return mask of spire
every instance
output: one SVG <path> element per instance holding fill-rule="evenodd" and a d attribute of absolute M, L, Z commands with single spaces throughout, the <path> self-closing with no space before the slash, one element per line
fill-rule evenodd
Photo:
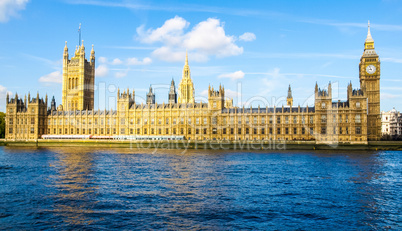
<path fill-rule="evenodd" d="M 65 52 L 68 51 L 67 42 L 68 41 L 65 41 L 65 45 L 64 50 Z"/>
<path fill-rule="evenodd" d="M 94 55 L 95 53 L 94 49 L 94 45 L 92 43 L 91 55 Z"/>
<path fill-rule="evenodd" d="M 188 53 L 186 49 L 186 54 L 185 65 L 188 66 Z"/>
<path fill-rule="evenodd" d="M 365 41 L 368 42 L 374 42 L 374 41 L 371 35 L 370 28 L 370 21 L 368 21 L 368 32 L 367 37 Z"/>
<path fill-rule="evenodd" d="M 366 51 L 367 50 L 371 50 L 372 51 L 367 52 L 364 53 L 368 54 L 375 54 L 375 52 L 373 53 L 372 50 L 375 50 L 374 49 L 374 41 L 371 35 L 370 26 L 370 21 L 368 21 L 368 30 L 367 37 L 364 44 L 365 48 L 364 50 Z"/>
<path fill-rule="evenodd" d="M 288 94 L 287 98 L 292 98 L 292 93 L 290 84 L 289 83 Z"/>

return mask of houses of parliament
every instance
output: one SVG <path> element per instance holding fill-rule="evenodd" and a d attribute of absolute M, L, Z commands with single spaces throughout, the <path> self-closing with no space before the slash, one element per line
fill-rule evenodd
<path fill-rule="evenodd" d="M 208 90 L 208 102 L 195 102 L 195 88 L 192 80 L 187 54 L 180 84 L 177 89 L 172 79 L 167 103 L 156 103 L 152 87 L 146 97 L 146 103 L 136 103 L 134 90 L 118 90 L 116 110 L 94 110 L 95 54 L 93 46 L 87 61 L 84 44 L 77 47 L 73 57 L 69 57 L 67 42 L 64 48 L 63 61 L 62 104 L 57 107 L 54 98 L 49 102 L 48 97 L 33 96 L 29 94 L 22 99 L 16 94 L 13 99 L 7 94 L 6 119 L 6 140 L 34 140 L 47 138 L 58 139 L 73 139 L 78 137 L 106 139 L 113 139 L 117 137 L 128 139 L 160 139 L 164 138 L 200 141 L 260 141 L 313 140 L 317 143 L 357 143 L 366 144 L 371 140 L 379 140 L 381 133 L 380 108 L 380 61 L 375 49 L 369 26 L 367 37 L 364 44 L 364 51 L 359 64 L 360 89 L 353 89 L 351 82 L 347 87 L 347 101 L 333 101 L 331 83 L 326 90 L 315 85 L 315 105 L 304 107 L 294 106 L 291 88 L 289 85 L 286 106 L 276 107 L 235 107 L 232 100 L 225 97 L 225 87 L 214 88 L 210 86 Z"/>

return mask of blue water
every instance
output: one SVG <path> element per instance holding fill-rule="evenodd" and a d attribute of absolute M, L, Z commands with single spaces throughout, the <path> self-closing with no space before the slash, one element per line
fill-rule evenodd
<path fill-rule="evenodd" d="M 235 230 L 239 229 L 266 230 L 312 230 L 381 230 L 385 229 L 402 230 L 402 152 L 282 152 L 278 153 L 194 150 L 185 152 L 174 150 L 164 150 L 154 153 L 150 150 L 65 148 L 39 149 L 24 149 L 0 147 L 0 229 L 40 229 L 61 230 L 82 229 L 103 230 L 107 229 L 146 230 L 153 229 L 176 230 Z"/>

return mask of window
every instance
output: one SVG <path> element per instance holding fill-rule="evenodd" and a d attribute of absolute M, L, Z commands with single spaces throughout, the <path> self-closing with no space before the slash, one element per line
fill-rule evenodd
<path fill-rule="evenodd" d="M 31 125 L 34 125 L 35 123 L 35 118 L 31 118 Z"/>
<path fill-rule="evenodd" d="M 321 127 L 321 134 L 324 135 L 326 134 L 326 127 Z"/>
<path fill-rule="evenodd" d="M 253 123 L 256 124 L 257 124 L 258 120 L 256 116 L 254 116 Z"/>
<path fill-rule="evenodd" d="M 169 134 L 169 130 L 170 129 L 166 128 L 166 134 Z"/>
<path fill-rule="evenodd" d="M 305 124 L 305 116 L 302 116 L 302 124 Z"/>
<path fill-rule="evenodd" d="M 162 133 L 162 129 L 159 128 L 158 130 L 158 134 L 161 135 Z"/>
<path fill-rule="evenodd" d="M 257 134 L 257 128 L 254 128 L 253 131 L 254 134 Z"/>
<path fill-rule="evenodd" d="M 223 132 L 222 132 L 225 136 L 226 134 L 226 128 L 223 128 Z"/>
<path fill-rule="evenodd" d="M 289 134 L 289 128 L 285 128 L 285 134 Z"/>
<path fill-rule="evenodd" d="M 242 130 L 240 129 L 242 128 L 238 128 L 238 134 L 240 135 Z"/>
<path fill-rule="evenodd" d="M 147 132 L 147 128 L 144 128 L 144 133 L 146 136 Z"/>
<path fill-rule="evenodd" d="M 116 134 L 116 128 L 113 128 L 113 134 Z"/>
<path fill-rule="evenodd" d="M 213 108 L 216 108 L 217 106 L 216 102 L 213 102 Z"/>
<path fill-rule="evenodd" d="M 342 127 L 339 127 L 339 134 L 342 134 Z"/>
<path fill-rule="evenodd" d="M 169 118 L 166 118 L 166 123 L 168 126 L 169 122 Z"/>
<path fill-rule="evenodd" d="M 278 135 L 281 134 L 281 129 L 279 128 L 277 128 L 277 133 Z"/>
<path fill-rule="evenodd" d="M 295 115 L 293 118 L 293 123 L 296 124 L 297 124 L 297 117 Z"/>
<path fill-rule="evenodd" d="M 188 133 L 190 136 L 191 132 L 191 128 L 188 128 Z"/>
<path fill-rule="evenodd" d="M 234 133 L 234 128 L 231 128 L 230 130 L 230 134 L 233 135 Z"/>
<path fill-rule="evenodd" d="M 265 128 L 261 128 L 261 134 L 264 135 L 265 133 Z"/>
<path fill-rule="evenodd" d="M 285 124 L 289 124 L 289 117 L 287 116 L 285 116 Z"/>
<path fill-rule="evenodd" d="M 357 123 L 361 123 L 361 116 L 360 115 L 356 115 L 355 118 L 355 122 Z"/>
<path fill-rule="evenodd" d="M 326 123 L 326 115 L 322 115 L 321 118 L 321 123 Z"/>
<path fill-rule="evenodd" d="M 314 122 L 314 117 L 312 116 L 310 116 L 310 124 L 313 124 Z"/>
<path fill-rule="evenodd" d="M 361 127 L 356 127 L 356 134 L 360 135 L 361 133 Z"/>
<path fill-rule="evenodd" d="M 96 127 L 94 130 L 95 135 L 96 133 L 97 135 L 97 131 L 98 131 Z M 132 129 L 130 130 L 132 131 Z M 132 134 L 132 132 L 130 133 Z"/>
<path fill-rule="evenodd" d="M 212 117 L 212 124 L 215 125 L 217 124 L 217 118 L 216 117 Z"/>
<path fill-rule="evenodd" d="M 160 125 L 162 123 L 162 119 L 158 119 L 158 124 Z"/>
<path fill-rule="evenodd" d="M 173 128 L 173 134 L 176 134 L 176 128 Z"/>
<path fill-rule="evenodd" d="M 264 124 L 265 124 L 265 117 L 262 117 L 261 119 L 261 123 Z"/>
<path fill-rule="evenodd" d="M 34 130 L 35 132 L 34 128 L 31 128 L 30 131 L 31 134 L 34 134 Z"/>
<path fill-rule="evenodd" d="M 87 124 L 86 123 L 85 119 L 83 119 L 82 122 L 83 125 Z M 60 122 L 60 124 L 61 124 L 61 123 Z"/>
<path fill-rule="evenodd" d="M 207 124 L 207 118 L 204 118 L 204 124 Z"/>
<path fill-rule="evenodd" d="M 269 124 L 272 124 L 273 122 L 273 117 L 271 115 L 269 118 Z"/>
<path fill-rule="evenodd" d="M 141 129 L 137 128 L 137 134 L 140 134 L 140 130 Z"/>
<path fill-rule="evenodd" d="M 199 122 L 199 118 L 196 118 L 196 123 L 198 126 Z"/>
<path fill-rule="evenodd" d="M 173 123 L 175 126 L 176 122 L 176 118 L 173 119 Z"/>
<path fill-rule="evenodd" d="M 248 129 L 247 127 L 245 132 L 247 136 L 249 133 L 249 128 Z"/>
<path fill-rule="evenodd" d="M 203 130 L 204 135 L 208 134 L 207 133 L 207 129 L 205 127 Z"/>
<path fill-rule="evenodd" d="M 230 124 L 234 124 L 234 117 L 230 117 Z"/>
<path fill-rule="evenodd" d="M 345 118 L 345 122 L 348 123 L 348 115 L 346 115 Z"/>
<path fill-rule="evenodd" d="M 246 121 L 244 122 L 247 124 L 249 124 L 249 117 L 247 115 L 245 118 Z"/>
<path fill-rule="evenodd" d="M 154 128 L 151 128 L 151 133 L 153 136 L 154 132 Z"/>
<path fill-rule="evenodd" d="M 9 134 L 12 134 L 13 132 L 13 128 L 9 128 Z"/>
<path fill-rule="evenodd" d="M 324 109 L 326 108 L 326 103 L 324 101 L 321 105 L 321 108 Z"/>
<path fill-rule="evenodd" d="M 269 134 L 271 134 L 272 136 L 273 130 L 272 128 L 271 128 L 269 128 Z"/>
<path fill-rule="evenodd" d="M 303 126 L 302 131 L 303 136 L 305 133 L 305 128 Z"/>
<path fill-rule="evenodd" d="M 125 125 L 125 118 L 121 118 L 121 125 Z M 123 134 L 124 134 L 124 133 L 123 132 Z"/>
<path fill-rule="evenodd" d="M 277 118 L 277 124 L 280 124 L 281 123 L 281 119 L 279 115 Z"/>
<path fill-rule="evenodd" d="M 154 122 L 154 118 L 151 119 L 151 123 L 153 126 Z"/>
<path fill-rule="evenodd" d="M 297 128 L 292 129 L 294 130 L 293 133 L 294 134 L 296 135 L 297 133 Z"/>
<path fill-rule="evenodd" d="M 196 132 L 197 136 L 199 133 L 199 129 L 197 127 Z"/>
<path fill-rule="evenodd" d="M 82 129 L 82 134 L 85 134 L 85 129 Z"/>
<path fill-rule="evenodd" d="M 360 102 L 356 102 L 356 108 L 360 108 L 361 104 L 360 106 Z"/>
<path fill-rule="evenodd" d="M 144 125 L 147 125 L 147 119 L 144 119 Z"/>

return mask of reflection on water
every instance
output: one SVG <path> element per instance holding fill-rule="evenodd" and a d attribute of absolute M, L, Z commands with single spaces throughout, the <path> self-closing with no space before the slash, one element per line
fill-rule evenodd
<path fill-rule="evenodd" d="M 109 149 L 105 150 L 78 148 L 22 149 L 0 148 L 0 228 L 9 229 L 119 229 L 183 229 L 187 230 L 212 229 L 312 229 L 387 229 L 401 229 L 402 173 L 402 158 L 399 152 L 346 153 L 334 152 L 283 152 L 279 153 L 220 151 L 200 151 L 194 150 L 185 152 L 170 150 L 155 153 L 151 150 Z"/>
<path fill-rule="evenodd" d="M 75 225 L 87 225 L 93 223 L 92 219 L 89 219 L 84 215 L 88 213 L 93 213 L 92 206 L 96 198 L 95 190 L 98 188 L 93 183 L 95 174 L 93 168 L 94 160 L 90 150 L 69 148 L 55 150 L 55 157 L 58 159 L 49 167 L 53 167 L 57 173 L 56 175 L 49 176 L 51 180 L 47 186 L 49 188 L 54 187 L 56 194 L 48 199 L 55 201 L 53 209 L 56 216 L 60 216 L 63 222 Z"/>

